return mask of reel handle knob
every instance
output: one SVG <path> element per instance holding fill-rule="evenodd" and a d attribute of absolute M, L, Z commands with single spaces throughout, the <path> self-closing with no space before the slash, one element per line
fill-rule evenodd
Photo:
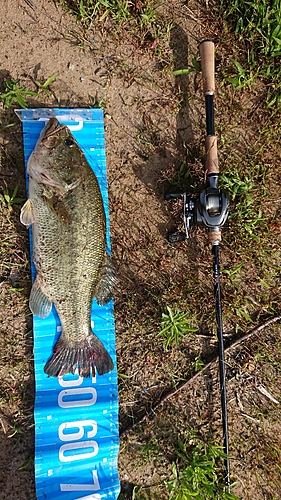
<path fill-rule="evenodd" d="M 186 233 L 182 232 L 169 232 L 168 235 L 168 240 L 170 243 L 181 242 L 187 239 Z"/>
<path fill-rule="evenodd" d="M 167 202 L 168 201 L 172 199 L 182 198 L 183 197 L 183 193 L 172 193 L 168 192 L 170 193 L 165 193 L 164 198 Z"/>

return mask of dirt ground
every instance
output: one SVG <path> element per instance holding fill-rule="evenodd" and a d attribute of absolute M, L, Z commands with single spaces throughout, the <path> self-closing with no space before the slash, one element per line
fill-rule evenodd
<path fill-rule="evenodd" d="M 171 75 L 172 70 L 187 67 L 194 55 L 198 59 L 198 44 L 203 39 L 218 36 L 211 23 L 212 12 L 206 10 L 206 2 L 164 1 L 159 9 L 165 28 L 158 40 L 149 35 L 137 38 L 133 28 L 114 28 L 109 22 L 103 27 L 82 31 L 75 19 L 54 2 L 43 0 L 11 0 L 2 3 L 0 70 L 0 91 L 4 91 L 4 79 L 16 79 L 29 90 L 38 91 L 35 81 L 43 83 L 53 75 L 58 75 L 50 87 L 50 96 L 41 90 L 38 98 L 28 97 L 28 107 L 64 106 L 75 107 L 100 105 L 104 108 L 111 228 L 112 251 L 119 279 L 115 297 L 117 352 L 120 377 L 120 429 L 125 429 L 148 411 L 165 394 L 192 374 L 192 362 L 197 351 L 210 360 L 217 351 L 211 328 L 205 323 L 200 325 L 200 335 L 183 342 L 181 351 L 165 352 L 154 325 L 159 324 L 173 285 L 176 298 L 184 296 L 188 290 L 188 280 L 198 281 L 195 300 L 212 310 L 212 261 L 204 230 L 198 228 L 189 242 L 173 246 L 167 243 L 167 232 L 173 225 L 171 209 L 164 200 L 165 180 L 176 175 L 177 167 L 186 159 L 186 149 L 199 150 L 193 161 L 193 172 L 202 183 L 204 175 L 198 158 L 204 146 L 205 111 L 200 76 L 195 72 L 181 78 Z M 32 325 L 28 305 L 30 285 L 28 244 L 26 231 L 19 223 L 20 204 L 14 204 L 12 210 L 3 204 L 0 214 L 1 234 L 0 293 L 1 354 L 0 373 L 0 500 L 35 500 L 33 461 L 33 417 L 34 381 L 32 355 Z M 277 321 L 254 337 L 250 343 L 241 344 L 227 355 L 229 420 L 232 480 L 238 484 L 233 491 L 242 500 L 280 500 L 280 406 L 261 391 L 262 386 L 276 400 L 281 400 L 281 353 L 280 328 Z M 163 485 L 175 456 L 173 450 L 178 434 L 184 435 L 186 428 L 196 428 L 206 438 L 221 442 L 221 424 L 218 368 L 215 364 L 188 388 L 161 406 L 154 417 L 121 438 L 119 470 L 125 498 L 132 498 L 134 486 L 141 488 L 138 498 L 167 499 L 168 495 Z M 1 165 L 0 176 L 1 190 L 19 188 L 18 196 L 25 198 L 25 187 L 21 127 L 11 108 L 1 108 L 0 114 Z M 235 138 L 236 155 L 243 155 L 251 143 L 259 116 L 254 114 L 246 126 L 230 115 L 221 120 L 222 125 L 230 125 Z M 223 265 L 234 266 L 239 259 L 233 246 L 223 259 Z M 234 323 L 226 318 L 225 329 L 229 342 L 234 331 Z M 259 96 L 248 96 L 246 107 L 253 111 Z M 251 278 L 247 275 L 244 282 L 244 295 L 256 294 L 247 284 Z M 217 49 L 218 66 L 223 66 L 225 56 L 219 45 Z M 251 277 L 251 263 L 246 263 L 247 271 Z M 173 28 L 167 32 L 168 21 L 173 23 Z M 225 158 L 228 152 L 222 148 L 221 155 Z M 218 108 L 215 120 L 222 118 Z M 280 234 L 274 243 L 280 246 Z"/>

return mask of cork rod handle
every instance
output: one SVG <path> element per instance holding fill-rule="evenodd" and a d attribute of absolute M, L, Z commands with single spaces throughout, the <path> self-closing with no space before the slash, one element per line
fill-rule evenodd
<path fill-rule="evenodd" d="M 215 69 L 214 48 L 214 44 L 211 40 L 206 40 L 201 43 L 199 48 L 200 50 L 201 62 L 201 66 L 203 78 L 203 89 L 205 94 L 214 94 L 215 90 Z"/>
<path fill-rule="evenodd" d="M 213 136 L 206 136 L 205 144 L 206 154 L 206 159 L 205 163 L 206 173 L 207 175 L 214 174 L 218 174 L 219 172 L 218 158 L 217 147 L 217 139 L 215 135 L 211 135 Z"/>
<path fill-rule="evenodd" d="M 219 173 L 217 146 L 217 139 L 214 133 L 214 108 L 213 101 L 215 89 L 215 69 L 214 46 L 214 42 L 205 39 L 200 45 L 201 64 L 203 79 L 203 89 L 205 94 L 206 108 L 206 118 L 207 132 L 205 148 L 206 148 L 206 162 L 205 166 L 207 175 Z"/>

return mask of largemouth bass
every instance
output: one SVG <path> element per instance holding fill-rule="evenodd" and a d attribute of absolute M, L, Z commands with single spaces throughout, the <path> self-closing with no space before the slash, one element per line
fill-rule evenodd
<path fill-rule="evenodd" d="M 114 280 L 113 268 L 106 253 L 105 216 L 101 194 L 97 179 L 70 131 L 65 125 L 60 125 L 56 118 L 51 118 L 42 131 L 34 150 L 29 159 L 27 169 L 29 176 L 29 198 L 22 208 L 20 221 L 28 227 L 32 224 L 33 244 L 33 259 L 36 269 L 36 278 L 32 287 L 29 302 L 31 312 L 43 319 L 48 316 L 54 303 L 62 325 L 62 332 L 54 348 L 53 354 L 43 369 L 47 375 L 56 377 L 68 373 L 74 373 L 77 368 L 80 376 L 88 377 L 95 373 L 95 367 L 100 375 L 107 373 L 113 369 L 112 359 L 101 342 L 92 331 L 90 321 L 92 298 L 96 299 L 99 304 L 105 304 L 111 297 L 111 291 Z"/>

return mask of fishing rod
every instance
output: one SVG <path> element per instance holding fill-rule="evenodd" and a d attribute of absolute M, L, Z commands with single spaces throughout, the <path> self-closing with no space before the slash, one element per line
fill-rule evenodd
<path fill-rule="evenodd" d="M 225 471 L 224 481 L 227 487 L 228 492 L 230 492 L 230 479 L 228 429 L 225 366 L 221 300 L 220 279 L 219 246 L 221 239 L 221 229 L 227 219 L 229 204 L 226 194 L 218 187 L 219 171 L 217 149 L 217 140 L 214 129 L 214 109 L 215 75 L 214 42 L 205 39 L 200 45 L 201 66 L 203 79 L 203 90 L 205 95 L 206 117 L 206 137 L 205 141 L 206 155 L 206 188 L 201 191 L 197 199 L 193 200 L 188 198 L 185 193 L 167 193 L 165 197 L 166 200 L 177 198 L 182 198 L 183 202 L 183 215 L 185 232 L 169 233 L 168 238 L 170 242 L 182 241 L 189 237 L 189 230 L 192 223 L 204 225 L 208 228 L 208 240 L 212 245 L 213 265 L 214 287 L 214 293 L 216 312 L 220 379 L 223 437 L 223 448 L 226 456 L 224 461 Z"/>

